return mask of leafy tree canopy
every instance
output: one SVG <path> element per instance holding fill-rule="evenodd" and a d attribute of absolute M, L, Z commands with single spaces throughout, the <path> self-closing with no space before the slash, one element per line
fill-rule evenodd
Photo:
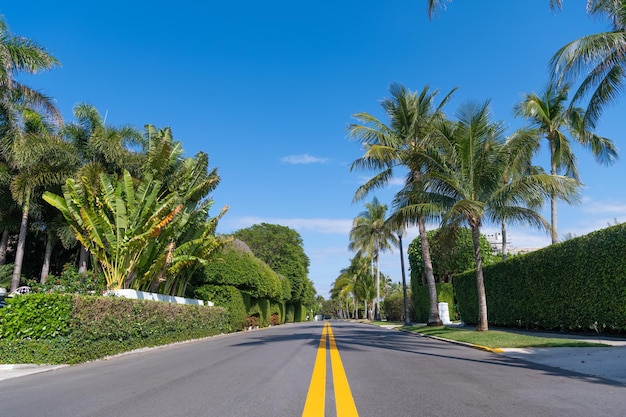
<path fill-rule="evenodd" d="M 304 251 L 302 239 L 298 232 L 285 226 L 262 223 L 235 232 L 234 237 L 245 242 L 255 255 L 267 264 L 277 273 L 286 277 L 291 282 L 291 289 L 292 301 L 304 301 L 310 294 L 312 285 L 308 285 L 308 270 L 310 262 Z"/>
<path fill-rule="evenodd" d="M 472 238 L 470 229 L 463 227 L 453 229 L 441 228 L 427 232 L 430 247 L 434 274 L 437 282 L 451 282 L 454 275 L 476 267 Z M 409 244 L 408 251 L 408 256 L 411 273 L 411 279 L 423 283 L 423 273 L 424 269 L 420 239 L 418 237 Z M 491 247 L 486 237 L 480 234 L 481 253 L 483 258 L 483 264 L 488 265 L 498 262 L 499 258 L 492 253 Z"/>

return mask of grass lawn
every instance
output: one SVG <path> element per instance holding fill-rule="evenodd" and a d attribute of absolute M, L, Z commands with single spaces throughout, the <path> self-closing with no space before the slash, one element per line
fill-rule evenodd
<path fill-rule="evenodd" d="M 434 336 L 457 341 L 469 343 L 494 349 L 503 348 L 555 347 L 607 347 L 607 344 L 594 343 L 562 338 L 558 338 L 538 337 L 510 332 L 492 330 L 485 332 L 478 332 L 474 330 L 468 330 L 445 327 L 436 327 L 413 326 L 409 327 L 403 327 L 403 329 L 426 335 Z"/>

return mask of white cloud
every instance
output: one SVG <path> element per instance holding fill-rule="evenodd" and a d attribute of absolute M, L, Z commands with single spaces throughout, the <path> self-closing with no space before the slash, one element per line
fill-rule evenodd
<path fill-rule="evenodd" d="M 281 163 L 296 164 L 300 164 L 327 163 L 329 159 L 312 156 L 308 154 L 301 154 L 299 155 L 291 155 L 281 158 Z"/>

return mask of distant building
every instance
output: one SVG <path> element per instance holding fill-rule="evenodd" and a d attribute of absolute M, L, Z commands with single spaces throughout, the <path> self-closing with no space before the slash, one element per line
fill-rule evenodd
<path fill-rule="evenodd" d="M 486 234 L 485 236 L 491 246 L 493 254 L 497 254 L 502 253 L 503 241 L 502 237 L 502 233 L 496 232 L 492 234 Z M 533 247 L 525 247 L 517 248 L 512 245 L 512 242 L 509 236 L 507 236 L 506 247 L 507 254 L 515 255 L 528 253 L 540 249 Z"/>

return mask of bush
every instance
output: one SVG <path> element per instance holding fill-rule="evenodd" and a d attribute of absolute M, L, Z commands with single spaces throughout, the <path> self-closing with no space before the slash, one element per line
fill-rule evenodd
<path fill-rule="evenodd" d="M 10 299 L 7 307 L 0 309 L 3 336 L 0 340 L 0 360 L 4 362 L 33 363 L 78 363 L 138 348 L 154 346 L 214 335 L 228 331 L 226 310 L 222 308 L 127 299 L 115 297 L 45 294 L 30 294 Z"/>
<path fill-rule="evenodd" d="M 106 282 L 103 276 L 91 271 L 84 273 L 79 273 L 76 267 L 70 264 L 66 264 L 60 276 L 49 275 L 44 285 L 34 280 L 27 281 L 31 292 L 44 293 L 70 293 L 87 295 L 102 294 L 106 289 Z"/>
<path fill-rule="evenodd" d="M 521 256 L 510 258 L 505 262 L 483 268 L 489 323 L 493 325 L 580 331 L 604 331 L 618 333 L 626 333 L 626 257 L 626 223 L 598 231 Z M 475 271 L 470 271 L 455 278 L 455 288 L 461 317 L 467 324 L 475 324 L 478 317 Z"/>
<path fill-rule="evenodd" d="M 388 321 L 399 321 L 404 322 L 405 318 L 404 297 L 403 293 L 394 293 L 383 300 L 382 306 L 384 314 Z M 408 298 L 409 316 L 411 321 L 415 320 L 415 312 L 414 305 L 411 301 L 411 294 L 412 293 L 408 292 Z"/>
<path fill-rule="evenodd" d="M 205 285 L 195 290 L 195 297 L 201 299 L 211 301 L 217 306 L 225 308 L 227 311 L 228 317 L 229 331 L 239 331 L 243 329 L 245 324 L 246 318 L 248 314 L 248 309 L 245 304 L 243 295 L 238 289 L 232 286 L 224 285 Z"/>
<path fill-rule="evenodd" d="M 428 320 L 430 309 L 430 299 L 428 287 L 427 285 L 418 285 L 413 287 L 412 293 L 414 294 L 413 301 L 415 310 L 416 318 L 418 322 L 426 323 Z M 450 319 L 453 320 L 458 319 L 454 307 L 455 305 L 453 291 L 453 285 L 448 283 L 436 283 L 438 302 L 443 302 L 448 303 L 450 315 Z"/>
<path fill-rule="evenodd" d="M 70 333 L 70 326 L 73 304 L 72 295 L 48 294 L 30 294 L 6 299 L 6 306 L 0 309 L 0 339 L 17 340 L 29 338 L 34 340 L 49 339 L 66 336 Z"/>

